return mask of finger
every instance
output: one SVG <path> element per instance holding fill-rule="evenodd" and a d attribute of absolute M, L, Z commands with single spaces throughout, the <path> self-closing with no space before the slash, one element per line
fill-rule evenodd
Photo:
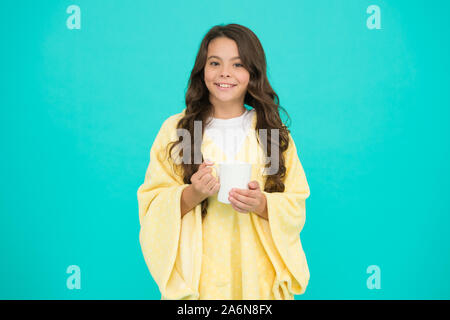
<path fill-rule="evenodd" d="M 255 180 L 253 181 L 251 181 L 248 185 L 249 189 L 253 190 L 257 190 L 260 189 L 259 183 Z"/>
<path fill-rule="evenodd" d="M 216 181 L 213 179 L 212 179 L 207 183 L 206 187 L 208 191 L 212 191 L 213 189 L 216 185 Z"/>
<path fill-rule="evenodd" d="M 230 192 L 230 193 L 233 192 L 237 194 L 245 196 L 251 198 L 257 198 L 257 193 L 260 191 L 256 190 L 250 190 L 246 189 L 232 188 L 232 189 Z"/>
<path fill-rule="evenodd" d="M 209 165 L 213 165 L 214 163 L 214 162 L 208 159 L 205 159 L 200 165 L 197 171 L 199 171 L 205 168 Z"/>
<path fill-rule="evenodd" d="M 204 162 L 200 164 L 197 170 L 198 171 L 199 171 L 206 167 L 206 162 Z"/>
<path fill-rule="evenodd" d="M 214 178 L 210 172 L 205 172 L 207 173 L 203 175 L 200 180 L 202 184 L 206 185 L 211 182 L 211 181 L 215 179 Z"/>
<path fill-rule="evenodd" d="M 211 191 L 214 195 L 215 194 L 220 190 L 220 183 L 216 183 Z"/>
<path fill-rule="evenodd" d="M 248 206 L 255 206 L 259 203 L 258 202 L 256 198 L 252 198 L 247 196 L 236 193 L 232 193 L 235 194 L 230 196 L 235 199 L 241 203 Z"/>
<path fill-rule="evenodd" d="M 235 202 L 236 202 L 235 199 L 233 199 L 230 195 L 228 199 L 230 203 L 230 204 L 233 208 L 234 209 L 237 211 L 244 211 L 243 209 L 238 207 Z"/>
<path fill-rule="evenodd" d="M 237 207 L 230 201 L 230 203 L 233 209 L 238 212 L 244 213 L 243 210 Z"/>
<path fill-rule="evenodd" d="M 240 212 L 242 213 L 246 213 L 250 210 L 246 210 L 246 209 L 242 207 L 237 204 L 236 200 L 231 197 L 230 196 L 229 202 L 230 200 L 230 203 L 235 210 Z"/>
<path fill-rule="evenodd" d="M 204 176 L 212 172 L 212 168 L 208 167 L 205 167 L 203 168 L 197 172 L 198 178 L 200 180 L 202 180 Z"/>
<path fill-rule="evenodd" d="M 235 196 L 230 196 L 230 202 L 232 202 L 238 207 L 244 209 L 242 210 L 250 211 L 250 209 L 254 206 L 250 203 L 246 202 L 244 202 L 240 199 L 239 199 Z M 243 196 L 238 196 L 241 197 Z"/>

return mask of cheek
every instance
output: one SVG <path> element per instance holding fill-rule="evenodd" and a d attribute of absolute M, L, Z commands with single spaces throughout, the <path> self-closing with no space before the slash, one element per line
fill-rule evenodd
<path fill-rule="evenodd" d="M 205 81 L 210 82 L 214 80 L 215 78 L 215 73 L 211 70 L 207 68 L 205 68 L 204 73 L 204 77 Z"/>
<path fill-rule="evenodd" d="M 243 87 L 247 87 L 249 80 L 249 73 L 247 72 L 242 72 L 237 75 L 237 77 L 239 82 Z"/>

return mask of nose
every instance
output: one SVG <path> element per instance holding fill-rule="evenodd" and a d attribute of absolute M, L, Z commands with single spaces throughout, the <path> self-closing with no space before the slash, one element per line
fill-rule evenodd
<path fill-rule="evenodd" d="M 230 77 L 230 72 L 229 72 L 227 67 L 223 67 L 220 72 L 222 78 L 223 77 Z"/>

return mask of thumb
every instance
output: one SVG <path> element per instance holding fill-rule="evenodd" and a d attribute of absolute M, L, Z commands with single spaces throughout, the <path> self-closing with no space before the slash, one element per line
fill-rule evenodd
<path fill-rule="evenodd" d="M 248 185 L 251 190 L 254 190 L 259 189 L 259 183 L 255 180 L 253 181 L 251 181 Z"/>
<path fill-rule="evenodd" d="M 207 163 L 205 164 L 210 165 L 214 163 L 213 161 L 209 159 L 205 159 L 204 163 Z"/>
<path fill-rule="evenodd" d="M 208 165 L 212 165 L 213 163 L 214 162 L 208 159 L 205 159 L 203 163 L 200 164 L 199 169 L 199 170 L 202 169 Z"/>

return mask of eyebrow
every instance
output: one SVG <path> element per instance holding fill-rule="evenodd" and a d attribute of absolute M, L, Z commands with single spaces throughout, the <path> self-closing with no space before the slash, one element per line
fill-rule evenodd
<path fill-rule="evenodd" d="M 218 58 L 216 59 L 222 60 L 220 57 L 216 56 L 211 56 L 206 59 L 208 60 L 212 58 Z M 241 59 L 239 58 L 241 57 L 237 56 L 232 58 L 229 60 Z"/>

